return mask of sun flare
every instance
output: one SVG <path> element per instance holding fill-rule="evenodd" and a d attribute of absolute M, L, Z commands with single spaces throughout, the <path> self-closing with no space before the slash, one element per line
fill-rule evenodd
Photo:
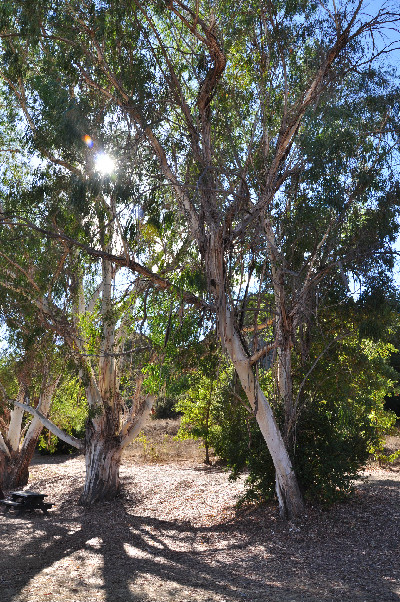
<path fill-rule="evenodd" d="M 115 169 L 115 160 L 106 153 L 100 153 L 96 156 L 95 163 L 95 168 L 100 174 L 105 175 L 111 174 Z"/>

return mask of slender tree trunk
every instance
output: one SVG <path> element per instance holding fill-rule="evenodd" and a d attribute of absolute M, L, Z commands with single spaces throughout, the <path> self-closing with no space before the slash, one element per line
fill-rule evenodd
<path fill-rule="evenodd" d="M 267 445 L 273 461 L 276 473 L 276 489 L 281 515 L 289 518 L 293 518 L 302 515 L 305 509 L 303 500 L 287 449 L 270 406 L 254 375 L 249 358 L 244 348 L 238 332 L 235 327 L 233 315 L 227 304 L 225 291 L 223 287 L 224 278 L 223 265 L 223 247 L 221 243 L 210 245 L 208 260 L 208 268 L 215 284 L 216 296 L 216 307 L 221 339 L 224 346 L 233 363 L 249 402 L 255 413 L 256 419 Z"/>
<path fill-rule="evenodd" d="M 210 410 L 211 398 L 207 405 L 206 413 L 206 417 L 205 421 L 206 425 L 206 433 L 204 438 L 205 454 L 205 463 L 210 466 L 209 445 L 209 430 L 210 414 Z"/>
<path fill-rule="evenodd" d="M 293 338 L 293 320 L 288 315 L 286 304 L 286 298 L 283 272 L 281 268 L 277 267 L 279 263 L 275 252 L 271 252 L 270 257 L 272 269 L 274 291 L 276 312 L 275 329 L 275 339 L 277 343 L 277 378 L 279 394 L 281 400 L 283 404 L 284 414 L 284 439 L 287 446 L 291 451 L 293 446 L 292 435 L 296 420 L 295 411 L 293 400 L 292 356 Z"/>
<path fill-rule="evenodd" d="M 277 376 L 279 395 L 282 401 L 284 409 L 284 439 L 287 446 L 292 452 L 293 445 L 293 432 L 296 422 L 296 414 L 294 406 L 293 393 L 292 366 L 292 354 L 290 341 L 286 338 L 283 343 L 278 348 L 278 357 Z"/>

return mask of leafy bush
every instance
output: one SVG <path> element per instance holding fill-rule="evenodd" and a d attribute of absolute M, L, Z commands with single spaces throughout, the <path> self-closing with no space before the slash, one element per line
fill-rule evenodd
<path fill-rule="evenodd" d="M 392 372 L 386 361 L 391 347 L 382 343 L 353 338 L 337 346 L 320 362 L 307 389 L 303 391 L 301 409 L 296 427 L 295 445 L 292 454 L 293 464 L 306 500 L 323 504 L 330 504 L 342 499 L 352 490 L 352 482 L 372 452 L 379 449 L 384 434 L 391 429 L 396 417 L 384 410 L 385 394 L 393 388 Z M 183 413 L 180 437 L 204 438 L 231 471 L 232 479 L 246 471 L 246 493 L 242 501 L 265 501 L 274 497 L 275 473 L 272 461 L 253 413 L 246 406 L 245 397 L 233 374 L 233 370 L 221 360 L 218 370 L 211 371 L 209 366 L 200 365 L 199 370 L 192 376 L 190 389 L 176 406 Z M 272 395 L 272 370 L 265 370 L 261 376 L 264 391 Z M 283 412 L 277 401 L 274 408 L 278 423 L 283 423 Z"/>

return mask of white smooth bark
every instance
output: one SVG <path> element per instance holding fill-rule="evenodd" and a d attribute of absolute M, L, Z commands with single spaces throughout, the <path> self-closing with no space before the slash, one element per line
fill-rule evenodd
<path fill-rule="evenodd" d="M 22 421 L 24 412 L 20 407 L 15 407 L 10 413 L 10 421 L 8 430 L 8 434 L 7 438 L 12 451 L 19 451 L 20 440 L 22 427 Z"/>
<path fill-rule="evenodd" d="M 10 419 L 7 437 L 8 442 L 12 451 L 18 451 L 20 446 L 21 434 L 22 426 L 22 422 L 24 411 L 18 407 L 14 407 L 10 414 Z M 22 403 L 23 402 L 25 390 L 23 386 L 20 386 L 18 391 L 17 400 Z"/>
<path fill-rule="evenodd" d="M 146 398 L 141 411 L 135 418 L 130 425 L 125 425 L 123 431 L 122 431 L 124 435 L 122 441 L 121 447 L 123 449 L 138 435 L 151 411 L 155 400 L 155 396 L 151 395 Z"/>
<path fill-rule="evenodd" d="M 300 516 L 304 511 L 304 504 L 290 458 L 275 419 L 272 409 L 259 385 L 256 381 L 251 366 L 251 362 L 244 350 L 239 336 L 234 327 L 233 317 L 227 308 L 224 323 L 223 342 L 235 368 L 247 397 L 256 417 L 259 426 L 267 445 L 273 461 L 276 472 L 276 488 L 281 514 L 290 518 Z"/>
<path fill-rule="evenodd" d="M 75 447 L 80 450 L 84 450 L 84 444 L 81 440 L 76 438 L 69 435 L 63 431 L 48 419 L 38 410 L 30 406 L 14 401 L 13 403 L 18 406 L 24 409 L 25 411 L 38 418 L 43 425 L 51 432 L 58 437 L 67 443 Z"/>

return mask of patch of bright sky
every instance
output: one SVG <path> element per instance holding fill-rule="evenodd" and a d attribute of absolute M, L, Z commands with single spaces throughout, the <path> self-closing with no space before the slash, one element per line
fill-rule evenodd
<path fill-rule="evenodd" d="M 0 356 L 2 352 L 7 350 L 9 346 L 8 347 L 7 338 L 7 330 L 5 326 L 0 324 Z"/>
<path fill-rule="evenodd" d="M 390 52 L 384 54 L 378 59 L 383 66 L 394 67 L 400 78 L 400 15 L 398 23 L 389 24 L 382 29 L 382 33 L 378 36 L 376 36 L 374 41 L 377 46 L 378 50 L 382 49 L 386 47 Z M 385 9 L 398 14 L 400 13 L 400 0 L 389 0 L 385 2 L 381 0 L 367 0 L 364 5 L 363 11 L 373 16 L 381 9 Z M 396 284 L 400 287 L 400 260 L 395 261 L 394 276 Z M 394 246 L 395 250 L 400 254 L 400 237 L 399 235 Z"/>
<path fill-rule="evenodd" d="M 382 59 L 387 62 L 388 65 L 393 65 L 400 73 L 400 20 L 395 23 L 389 23 L 382 28 L 380 34 L 375 36 L 374 41 L 378 50 L 380 50 L 386 47 L 391 53 L 383 55 Z M 373 17 L 380 9 L 384 9 L 400 15 L 400 4 L 399 0 L 366 0 L 362 10 L 364 15 Z"/>
<path fill-rule="evenodd" d="M 103 152 L 96 155 L 95 160 L 95 169 L 103 176 L 111 174 L 115 171 L 116 167 L 116 162 L 111 156 Z"/>

